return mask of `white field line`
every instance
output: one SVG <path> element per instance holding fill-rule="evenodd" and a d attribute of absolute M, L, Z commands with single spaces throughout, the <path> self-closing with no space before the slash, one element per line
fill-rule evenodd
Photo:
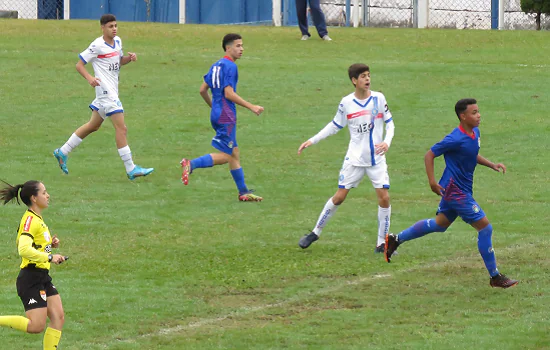
<path fill-rule="evenodd" d="M 392 277 L 392 274 L 376 274 L 374 275 L 344 282 L 336 285 L 310 292 L 275 303 L 267 304 L 251 307 L 242 307 L 237 310 L 218 317 L 206 318 L 184 325 L 179 325 L 174 327 L 164 328 L 156 332 L 144 334 L 136 338 L 147 338 L 157 336 L 167 335 L 193 329 L 197 329 L 203 326 L 218 323 L 230 318 L 245 316 L 255 312 L 262 311 L 267 309 L 280 307 L 289 304 L 308 299 L 309 298 L 332 293 L 349 286 L 360 285 L 364 283 L 378 279 Z M 462 257 L 458 257 L 452 260 L 448 260 L 421 265 L 409 269 L 397 271 L 397 274 L 408 273 L 420 270 L 449 265 L 471 258 L 471 256 Z M 515 246 L 499 249 L 498 252 L 519 250 L 523 245 L 513 245 Z M 117 341 L 124 343 L 134 343 L 137 339 L 126 339 Z M 481 257 L 480 264 L 482 264 Z"/>

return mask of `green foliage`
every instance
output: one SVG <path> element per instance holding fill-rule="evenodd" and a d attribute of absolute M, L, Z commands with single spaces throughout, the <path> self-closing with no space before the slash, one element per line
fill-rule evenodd
<path fill-rule="evenodd" d="M 521 8 L 525 13 L 529 13 L 540 14 L 540 13 L 550 15 L 550 0 L 521 0 L 520 4 Z"/>
<path fill-rule="evenodd" d="M 1 177 L 11 183 L 32 179 L 44 181 L 52 198 L 44 217 L 52 232 L 61 238 L 60 252 L 72 258 L 51 271 L 64 303 L 66 320 L 60 348 L 67 350 L 220 349 L 548 349 L 550 242 L 548 136 L 550 132 L 548 83 L 550 72 L 540 61 L 540 48 L 548 45 L 545 34 L 532 31 L 480 31 L 331 28 L 332 43 L 313 39 L 302 43 L 297 28 L 205 26 L 118 22 L 126 51 L 138 52 L 138 61 L 122 67 L 120 91 L 126 114 L 130 146 L 138 164 L 157 168 L 151 176 L 130 183 L 115 148 L 113 128 L 108 121 L 69 155 L 70 176 L 63 176 L 51 154 L 89 117 L 94 91 L 75 70 L 78 55 L 100 33 L 97 21 L 51 21 L 1 20 L 0 73 Z M 385 92 L 396 123 L 396 135 L 388 155 L 392 202 L 392 232 L 403 230 L 418 220 L 433 216 L 439 201 L 427 184 L 423 163 L 424 152 L 458 124 L 453 107 L 459 98 L 476 97 L 481 110 L 482 155 L 508 165 L 505 176 L 482 167 L 476 171 L 475 196 L 494 226 L 494 246 L 501 271 L 521 281 L 511 290 L 493 290 L 476 247 L 476 231 L 459 220 L 447 231 L 404 244 L 390 265 L 373 253 L 377 226 L 375 193 L 368 181 L 352 191 L 315 244 L 307 250 L 299 250 L 297 240 L 312 228 L 326 200 L 336 191 L 337 176 L 350 138 L 345 130 L 296 156 L 297 147 L 331 121 L 340 99 L 354 89 L 347 76 L 348 65 L 363 61 L 371 66 L 373 89 Z M 209 66 L 223 55 L 219 43 L 224 34 L 233 30 L 244 35 L 245 54 L 239 64 L 239 95 L 266 108 L 260 118 L 239 107 L 238 139 L 247 183 L 266 199 L 261 203 L 240 203 L 226 166 L 194 171 L 186 188 L 179 182 L 181 157 L 196 157 L 212 151 L 209 111 L 197 92 Z M 0 247 L 0 314 L 24 315 L 14 287 L 19 261 L 15 245 L 15 231 L 24 209 L 10 204 L 0 209 L 3 236 Z M 27 335 L 0 327 L 1 349 L 41 349 L 42 335 Z M 437 172 L 441 173 L 443 160 L 437 158 Z"/>

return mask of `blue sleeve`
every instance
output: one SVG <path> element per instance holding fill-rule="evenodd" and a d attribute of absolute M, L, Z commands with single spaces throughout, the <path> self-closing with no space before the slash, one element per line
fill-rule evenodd
<path fill-rule="evenodd" d="M 212 66 L 206 75 L 204 75 L 204 82 L 207 83 L 210 89 L 213 89 L 212 82 Z"/>
<path fill-rule="evenodd" d="M 460 141 L 455 138 L 452 134 L 449 134 L 442 140 L 431 147 L 431 150 L 434 154 L 437 157 L 443 154 L 458 148 L 460 143 Z"/>
<path fill-rule="evenodd" d="M 223 89 L 228 86 L 232 86 L 235 91 L 236 84 L 237 72 L 237 68 L 236 64 L 231 64 L 229 65 L 225 65 L 222 73 L 221 82 L 221 88 Z"/>

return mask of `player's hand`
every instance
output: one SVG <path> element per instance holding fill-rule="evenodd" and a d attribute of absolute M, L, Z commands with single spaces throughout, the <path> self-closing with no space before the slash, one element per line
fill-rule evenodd
<path fill-rule="evenodd" d="M 256 105 L 254 105 L 253 107 L 252 105 L 251 111 L 257 115 L 258 116 L 264 111 L 264 107 Z"/>
<path fill-rule="evenodd" d="M 88 79 L 89 84 L 93 87 L 101 86 L 100 85 L 101 81 L 100 79 L 95 77 L 90 77 L 92 78 Z"/>
<path fill-rule="evenodd" d="M 137 61 L 137 56 L 136 54 L 132 52 L 128 52 L 130 60 L 131 61 Z"/>
<path fill-rule="evenodd" d="M 435 184 L 430 184 L 431 190 L 436 194 L 439 196 L 443 196 L 445 191 L 445 190 L 442 186 L 437 183 L 433 183 Z"/>
<path fill-rule="evenodd" d="M 382 142 L 382 143 L 375 145 L 375 153 L 378 155 L 382 155 L 386 153 L 389 147 L 385 142 Z"/>
<path fill-rule="evenodd" d="M 502 170 L 502 173 L 506 173 L 506 167 L 505 165 L 501 163 L 495 164 L 493 162 L 493 166 L 491 168 L 496 171 L 499 172 Z"/>
<path fill-rule="evenodd" d="M 58 239 L 56 235 L 55 234 L 52 238 L 52 244 L 51 244 L 53 248 L 58 248 L 59 246 L 59 244 L 60 240 Z"/>
<path fill-rule="evenodd" d="M 308 147 L 312 145 L 313 143 L 309 140 L 301 144 L 298 150 L 298 155 L 300 155 L 303 150 Z"/>
<path fill-rule="evenodd" d="M 51 262 L 56 264 L 57 265 L 61 263 L 66 260 L 65 259 L 64 256 L 58 254 L 52 255 L 52 259 Z"/>

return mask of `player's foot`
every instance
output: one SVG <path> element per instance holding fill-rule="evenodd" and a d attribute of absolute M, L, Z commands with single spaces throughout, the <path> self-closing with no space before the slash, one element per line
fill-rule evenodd
<path fill-rule="evenodd" d="M 332 39 L 327 35 L 326 35 L 322 37 L 323 40 L 328 41 L 332 41 Z"/>
<path fill-rule="evenodd" d="M 55 149 L 53 153 L 54 157 L 57 159 L 59 166 L 63 172 L 63 173 L 68 174 L 67 161 L 67 157 L 66 155 L 62 153 L 62 151 L 58 148 L 59 149 Z"/>
<path fill-rule="evenodd" d="M 308 39 L 310 38 L 309 35 L 303 35 L 301 38 L 302 41 L 310 40 Z"/>
<path fill-rule="evenodd" d="M 189 180 L 189 176 L 191 172 L 191 164 L 189 159 L 183 158 L 180 163 L 182 167 L 182 175 L 181 180 L 184 185 L 188 185 Z"/>
<path fill-rule="evenodd" d="M 374 253 L 384 253 L 385 247 L 385 243 L 383 243 L 377 246 L 376 247 L 374 251 Z"/>
<path fill-rule="evenodd" d="M 143 168 L 137 165 L 135 165 L 134 169 L 128 173 L 127 174 L 127 175 L 130 180 L 134 180 L 135 178 L 140 177 L 146 176 L 150 174 L 154 171 L 154 168 Z"/>
<path fill-rule="evenodd" d="M 239 194 L 239 201 L 248 202 L 261 202 L 263 199 L 263 197 L 258 196 L 254 194 L 253 195 L 254 190 L 249 190 L 248 192 L 242 193 Z"/>
<path fill-rule="evenodd" d="M 314 242 L 319 239 L 319 236 L 314 233 L 315 232 L 310 232 L 310 233 L 303 236 L 299 241 L 299 245 L 302 249 L 306 249 L 307 248 Z"/>
<path fill-rule="evenodd" d="M 516 285 L 520 282 L 519 281 L 511 279 L 502 274 L 498 274 L 490 279 L 490 286 L 493 287 L 504 288 L 508 288 Z"/>
<path fill-rule="evenodd" d="M 390 234 L 386 234 L 385 244 L 384 249 L 384 253 L 385 259 L 389 264 L 391 261 L 391 257 L 394 253 L 398 247 L 400 243 L 399 242 L 396 235 L 389 233 Z"/>

